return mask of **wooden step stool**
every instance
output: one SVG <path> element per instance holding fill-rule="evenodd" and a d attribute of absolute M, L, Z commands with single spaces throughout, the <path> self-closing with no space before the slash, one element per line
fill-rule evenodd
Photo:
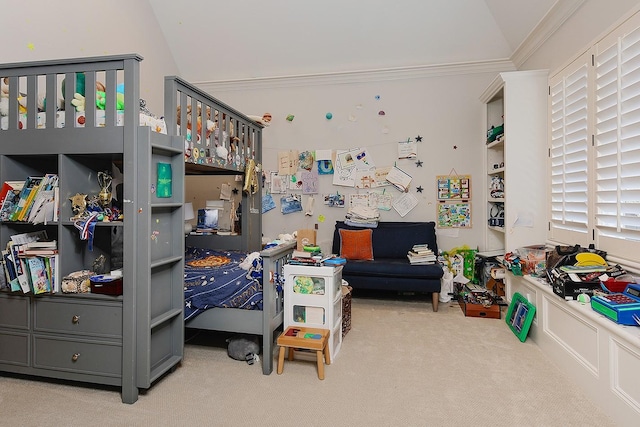
<path fill-rule="evenodd" d="M 277 343 L 280 347 L 277 368 L 277 373 L 281 374 L 283 370 L 285 351 L 288 347 L 288 361 L 294 360 L 294 349 L 302 349 L 316 351 L 318 378 L 324 380 L 324 363 L 330 365 L 331 361 L 328 343 L 330 331 L 326 329 L 299 327 L 289 326 L 277 339 Z"/>

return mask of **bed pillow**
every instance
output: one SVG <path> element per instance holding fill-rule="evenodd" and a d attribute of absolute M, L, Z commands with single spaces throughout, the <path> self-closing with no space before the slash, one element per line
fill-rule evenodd
<path fill-rule="evenodd" d="M 339 229 L 340 239 L 340 256 L 348 260 L 373 260 L 372 233 L 374 232 L 370 229 L 356 230 Z"/>

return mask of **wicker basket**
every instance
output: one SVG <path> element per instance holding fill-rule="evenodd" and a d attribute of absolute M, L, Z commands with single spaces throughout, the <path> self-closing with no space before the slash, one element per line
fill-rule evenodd
<path fill-rule="evenodd" d="M 344 338 L 351 328 L 351 312 L 352 294 L 351 296 L 352 287 L 348 285 L 342 285 L 342 337 Z"/>

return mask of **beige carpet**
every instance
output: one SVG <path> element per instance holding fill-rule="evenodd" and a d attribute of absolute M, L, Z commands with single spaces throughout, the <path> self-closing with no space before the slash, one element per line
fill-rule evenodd
<path fill-rule="evenodd" d="M 354 296 L 352 307 L 352 326 L 334 363 L 326 368 L 324 382 L 317 379 L 315 364 L 304 361 L 285 362 L 284 374 L 263 376 L 260 367 L 228 358 L 221 336 L 202 333 L 186 344 L 184 361 L 175 372 L 161 379 L 132 405 L 122 404 L 118 389 L 0 376 L 0 426 L 177 426 L 200 425 L 229 426 L 448 426 L 614 426 L 613 422 L 591 402 L 556 368 L 551 364 L 532 342 L 520 343 L 501 319 L 465 318 L 457 304 L 441 304 L 439 312 L 433 313 L 430 298 L 401 297 L 386 299 Z"/>

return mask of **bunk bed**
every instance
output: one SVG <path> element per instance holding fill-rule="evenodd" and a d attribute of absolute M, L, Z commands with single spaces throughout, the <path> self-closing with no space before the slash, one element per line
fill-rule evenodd
<path fill-rule="evenodd" d="M 97 57 L 0 64 L 2 95 L 0 107 L 0 181 L 25 180 L 28 176 L 58 175 L 57 219 L 36 224 L 25 221 L 1 221 L 0 226 L 0 246 L 4 247 L 17 234 L 46 231 L 49 238 L 57 242 L 56 283 L 71 273 L 94 268 L 99 259 L 102 271 L 122 270 L 122 289 L 118 295 L 91 293 L 45 293 L 37 295 L 0 289 L 0 371 L 122 387 L 122 402 L 135 403 L 140 389 L 149 388 L 153 382 L 176 367 L 182 361 L 184 344 L 183 296 L 184 255 L 183 188 L 184 165 L 183 144 L 180 137 L 162 134 L 162 119 L 152 116 L 140 107 L 140 56 L 132 54 Z M 102 174 L 115 174 L 118 169 L 120 182 L 112 181 L 112 194 L 105 198 L 110 206 L 101 205 L 103 220 L 78 214 L 85 204 L 95 207 L 88 199 L 101 193 L 105 183 L 97 179 Z M 155 190 L 157 179 L 155 166 L 161 162 L 173 168 L 173 194 L 161 200 Z"/>
<path fill-rule="evenodd" d="M 276 333 L 283 323 L 283 313 L 282 270 L 291 255 L 296 243 L 284 243 L 262 251 L 261 206 L 261 180 L 257 178 L 261 162 L 263 125 L 245 115 L 178 77 L 168 75 L 165 79 L 165 119 L 169 135 L 177 135 L 183 137 L 185 150 L 185 175 L 242 175 L 244 181 L 241 208 L 241 233 L 237 235 L 220 235 L 186 236 L 186 259 L 202 259 L 204 255 L 227 259 L 231 262 L 219 268 L 214 267 L 208 272 L 204 269 L 190 268 L 188 261 L 185 268 L 185 328 L 257 335 L 262 337 L 262 373 L 266 375 L 272 373 Z M 213 283 L 208 279 L 201 279 L 204 274 L 213 274 L 218 269 L 220 274 L 234 273 L 233 282 L 241 282 L 249 288 L 257 290 L 257 295 L 244 297 L 240 307 L 230 307 L 233 297 L 223 302 L 202 299 L 214 286 L 193 286 L 190 282 L 193 275 L 202 283 Z M 250 277 L 246 278 L 252 272 L 237 268 L 243 257 L 256 252 L 260 253 L 262 280 Z M 231 281 L 228 274 L 224 281 Z"/>
<path fill-rule="evenodd" d="M 102 257 L 104 271 L 122 269 L 122 291 L 120 295 L 62 292 L 33 295 L 1 288 L 0 296 L 0 371 L 122 387 L 122 402 L 135 403 L 140 389 L 145 389 L 181 362 L 184 344 L 184 174 L 247 174 L 260 162 L 261 126 L 178 78 L 165 78 L 165 117 L 156 116 L 145 108 L 140 97 L 140 56 L 133 54 L 99 57 L 0 64 L 0 182 L 23 180 L 27 177 L 51 173 L 59 175 L 58 220 L 37 224 L 21 221 L 0 221 L 0 245 L 3 249 L 14 235 L 45 229 L 58 244 L 60 277 L 95 266 Z M 287 244 L 261 251 L 264 277 L 262 310 L 210 309 L 188 321 L 186 327 L 262 335 L 263 339 L 263 373 L 272 372 L 274 332 L 282 325 L 282 292 L 278 285 L 281 268 L 294 248 Z M 242 234 L 238 236 L 214 236 L 195 243 L 201 247 L 250 252 L 261 250 L 260 181 L 254 178 L 243 198 Z M 106 170 L 114 173 L 112 192 L 118 203 L 110 207 L 117 216 L 91 224 L 75 217 L 72 204 L 77 195 L 99 195 L 104 188 L 98 177 Z M 185 140 L 191 137 L 187 104 L 196 112 L 199 108 L 213 113 L 208 120 L 217 124 L 219 156 L 207 156 L 207 139 L 216 148 L 215 127 L 194 128 L 194 148 L 204 148 L 202 160 L 185 158 Z M 160 199 L 157 167 L 160 163 L 171 165 L 173 192 Z M 116 168 L 122 174 L 116 184 Z"/>

